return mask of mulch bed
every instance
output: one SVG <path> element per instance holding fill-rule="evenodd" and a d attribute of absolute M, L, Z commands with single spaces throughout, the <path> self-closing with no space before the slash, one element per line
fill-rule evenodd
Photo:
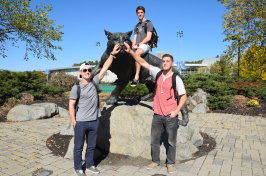
<path fill-rule="evenodd" d="M 110 165 L 119 166 L 123 165 L 142 166 L 146 166 L 152 162 L 148 159 L 143 158 L 139 157 L 132 157 L 125 155 L 109 153 L 102 151 L 102 155 L 94 162 L 98 165 Z M 67 151 L 69 143 L 73 136 L 69 135 L 61 135 L 57 133 L 48 138 L 46 142 L 46 146 L 51 150 L 52 154 L 64 157 Z M 207 134 L 205 133 L 200 132 L 200 133 L 203 137 L 203 145 L 199 147 L 198 146 L 199 151 L 195 153 L 191 159 L 187 160 L 182 160 L 176 162 L 178 163 L 183 163 L 190 160 L 194 160 L 202 156 L 206 155 L 212 150 L 215 148 L 216 144 L 215 140 Z"/>
<path fill-rule="evenodd" d="M 224 110 L 218 110 L 210 111 L 210 113 L 222 113 L 243 115 L 250 116 L 257 116 L 266 117 L 266 100 L 260 100 L 255 97 L 252 99 L 256 99 L 259 103 L 259 106 L 255 107 L 249 107 L 245 104 L 252 98 L 247 98 L 240 95 L 236 95 L 230 105 Z M 128 156 L 116 154 L 109 153 L 109 154 L 105 153 L 96 162 L 101 165 L 101 164 L 106 165 L 104 164 L 113 165 L 125 165 L 144 166 L 150 163 L 150 160 L 142 158 L 135 158 Z M 61 135 L 59 134 L 55 134 L 47 139 L 46 144 L 53 154 L 59 156 L 64 156 L 67 150 L 68 145 L 72 137 L 72 136 Z M 215 140 L 207 134 L 200 132 L 203 137 L 203 145 L 197 149 L 200 150 L 196 153 L 195 153 L 192 159 L 195 159 L 202 156 L 208 154 L 214 147 L 215 149 L 216 144 Z M 50 102 L 54 103 L 63 108 L 68 109 L 68 95 L 64 94 L 63 96 L 57 97 L 44 96 L 42 99 L 31 102 L 26 104 L 46 102 Z M 0 122 L 6 122 L 6 116 L 9 110 L 9 109 L 4 107 L 0 107 Z M 104 102 L 109 95 L 108 93 L 100 96 L 100 101 L 101 101 L 100 105 L 103 106 Z M 178 161 L 181 163 L 188 160 L 183 161 Z"/>
<path fill-rule="evenodd" d="M 209 112 L 218 113 L 233 114 L 240 115 L 251 116 L 255 116 L 266 117 L 266 99 L 263 100 L 256 97 L 250 98 L 248 98 L 242 95 L 235 95 L 230 105 L 223 110 L 214 110 Z M 255 100 L 259 102 L 259 105 L 255 107 L 251 107 L 247 106 L 247 103 L 251 100 Z"/>

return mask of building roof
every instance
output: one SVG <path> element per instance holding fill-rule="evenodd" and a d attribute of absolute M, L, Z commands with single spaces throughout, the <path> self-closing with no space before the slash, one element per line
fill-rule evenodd
<path fill-rule="evenodd" d="M 220 60 L 220 57 L 216 58 L 212 57 L 208 57 L 210 58 L 203 59 L 202 64 L 204 64 L 208 66 L 210 66 L 215 63 L 215 62 Z"/>
<path fill-rule="evenodd" d="M 81 67 L 79 66 L 73 66 L 69 67 L 65 67 L 57 68 L 49 69 L 49 71 L 63 70 L 72 69 L 78 69 Z M 89 65 L 93 68 L 97 65 Z"/>

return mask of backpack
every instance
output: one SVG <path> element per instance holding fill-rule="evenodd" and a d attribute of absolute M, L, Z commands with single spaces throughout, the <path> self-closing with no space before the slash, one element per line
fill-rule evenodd
<path fill-rule="evenodd" d="M 78 94 L 75 104 L 75 117 L 78 110 L 78 101 L 79 103 L 80 93 L 81 91 L 79 82 L 78 81 L 75 85 L 77 86 L 77 96 Z M 91 79 L 94 86 L 95 86 L 97 93 L 98 96 L 98 89 L 96 83 Z M 98 97 L 98 108 L 99 106 L 99 95 Z"/>
<path fill-rule="evenodd" d="M 177 101 L 177 104 L 179 104 L 177 93 L 176 88 L 176 78 L 177 74 L 174 72 L 173 71 L 172 80 L 172 86 L 173 87 L 169 88 L 174 90 L 174 96 Z M 162 74 L 163 70 L 162 70 L 158 72 L 156 76 L 155 81 L 156 84 L 154 90 L 154 95 L 156 93 L 157 85 L 157 81 L 161 74 Z"/>
<path fill-rule="evenodd" d="M 151 48 L 151 49 L 156 47 L 157 49 L 157 45 L 159 38 L 159 36 L 158 36 L 155 28 L 153 26 L 153 29 L 151 39 L 148 43 Z M 148 20 L 146 20 L 144 26 L 144 30 L 146 35 L 147 33 L 147 23 L 152 21 Z M 142 23 L 139 22 L 136 26 L 136 27 Z M 138 31 L 137 32 L 138 34 Z"/>

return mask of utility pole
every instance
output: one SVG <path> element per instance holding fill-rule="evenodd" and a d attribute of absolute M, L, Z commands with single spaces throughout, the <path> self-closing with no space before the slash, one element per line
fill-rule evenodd
<path fill-rule="evenodd" d="M 179 65 L 180 69 L 180 75 L 182 75 L 182 70 L 181 66 L 182 58 L 182 43 L 183 31 L 178 31 L 177 33 L 177 37 L 180 37 L 180 67 Z"/>
<path fill-rule="evenodd" d="M 98 46 L 98 62 L 99 60 L 99 52 L 100 42 L 98 42 L 100 41 L 96 42 L 96 46 Z"/>

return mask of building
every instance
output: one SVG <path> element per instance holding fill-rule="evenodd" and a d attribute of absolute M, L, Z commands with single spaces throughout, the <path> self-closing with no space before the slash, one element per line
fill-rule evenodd
<path fill-rule="evenodd" d="M 161 51 L 157 51 L 159 52 L 156 52 L 156 56 L 161 59 L 163 58 L 161 57 L 165 54 L 169 54 L 172 55 L 172 53 L 165 52 Z"/>
<path fill-rule="evenodd" d="M 76 78 L 80 79 L 79 74 L 79 70 L 80 66 L 75 66 L 71 67 L 66 67 L 50 69 L 49 70 L 51 74 L 56 74 L 60 72 L 64 72 L 68 75 L 72 75 L 78 77 Z M 114 82 L 117 78 L 116 74 L 115 74 L 109 70 L 108 70 L 101 82 L 108 83 Z M 92 71 L 96 65 L 91 65 Z"/>

